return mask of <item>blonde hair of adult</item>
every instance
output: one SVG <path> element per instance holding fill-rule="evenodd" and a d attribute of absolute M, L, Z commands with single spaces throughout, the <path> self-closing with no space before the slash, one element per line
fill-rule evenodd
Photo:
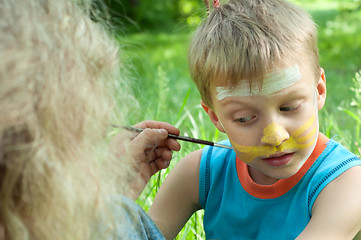
<path fill-rule="evenodd" d="M 112 156 L 105 141 L 111 117 L 114 116 L 114 89 L 119 89 L 118 85 L 124 81 L 120 79 L 117 44 L 111 40 L 101 26 L 91 21 L 86 9 L 81 10 L 70 2 L 63 0 L 1 0 L 0 8 L 0 134 L 0 226 L 6 239 L 40 239 L 45 240 L 106 239 L 104 233 L 110 233 L 114 227 L 114 218 L 106 207 L 107 195 L 114 193 L 121 193 L 128 170 L 119 160 Z M 125 97 L 125 89 L 120 95 Z"/>
<path fill-rule="evenodd" d="M 203 101 L 210 107 L 212 107 L 210 88 L 220 84 L 235 86 L 240 80 L 248 80 L 251 87 L 261 87 L 263 76 L 269 71 L 276 67 L 289 67 L 292 62 L 302 64 L 309 63 L 313 67 L 316 76 L 320 76 L 317 42 L 317 32 L 315 24 L 307 13 L 301 9 L 285 1 L 275 0 L 231 0 L 214 8 L 209 15 L 196 30 L 190 46 L 188 57 L 190 73 L 192 78 L 199 90 Z"/>

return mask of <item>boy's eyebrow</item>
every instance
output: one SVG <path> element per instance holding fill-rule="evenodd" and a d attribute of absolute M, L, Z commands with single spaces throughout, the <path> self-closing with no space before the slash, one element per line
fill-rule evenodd
<path fill-rule="evenodd" d="M 223 102 L 223 104 L 227 105 L 222 107 L 225 107 L 231 105 L 237 105 L 244 104 L 246 105 L 251 104 L 253 103 L 252 98 L 253 97 L 237 97 L 237 99 L 231 99 L 233 98 L 227 99 Z"/>

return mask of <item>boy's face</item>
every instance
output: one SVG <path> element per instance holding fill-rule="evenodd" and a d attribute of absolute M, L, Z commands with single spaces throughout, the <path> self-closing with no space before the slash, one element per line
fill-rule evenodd
<path fill-rule="evenodd" d="M 270 184 L 280 179 L 287 178 L 295 174 L 305 162 L 312 152 L 317 141 L 319 124 L 318 119 L 318 112 L 324 105 L 326 94 L 326 88 L 323 70 L 321 76 L 317 76 L 317 84 L 313 72 L 305 66 L 291 65 L 271 72 L 265 76 L 263 87 L 261 91 L 250 94 L 249 89 L 244 91 L 241 86 L 234 90 L 220 85 L 213 91 L 212 100 L 214 106 L 213 110 L 204 106 L 212 121 L 219 130 L 227 134 L 239 158 L 249 166 L 250 174 L 254 181 L 260 184 Z"/>

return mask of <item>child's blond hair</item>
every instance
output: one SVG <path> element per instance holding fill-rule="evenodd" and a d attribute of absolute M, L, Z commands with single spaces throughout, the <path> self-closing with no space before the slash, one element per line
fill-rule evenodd
<path fill-rule="evenodd" d="M 241 80 L 249 80 L 251 86 L 262 86 L 262 79 L 265 73 L 275 67 L 284 65 L 288 66 L 292 60 L 303 65 L 305 61 L 312 66 L 317 76 L 320 72 L 317 43 L 317 32 L 315 24 L 306 12 L 287 2 L 279 0 L 232 0 L 215 8 L 208 17 L 198 28 L 191 43 L 188 59 L 191 76 L 199 89 L 202 99 L 208 106 L 212 108 L 211 95 L 211 88 L 218 84 L 223 84 L 234 86 Z M 305 58 L 299 60 L 300 56 Z"/>
<path fill-rule="evenodd" d="M 105 203 L 109 194 L 122 192 L 121 187 L 126 186 L 124 180 L 129 168 L 124 167 L 110 152 L 104 142 L 110 122 L 114 104 L 113 93 L 116 87 L 114 83 L 120 76 L 117 44 L 111 40 L 101 26 L 94 23 L 86 13 L 86 9 L 81 10 L 67 0 L 2 0 L 0 4 L 0 110 L 0 227 L 5 230 L 6 239 L 40 239 L 45 240 L 106 239 L 102 232 L 110 233 L 115 221 Z M 97 227 L 101 220 L 102 228 Z M 128 91 L 124 88 L 123 95 Z"/>

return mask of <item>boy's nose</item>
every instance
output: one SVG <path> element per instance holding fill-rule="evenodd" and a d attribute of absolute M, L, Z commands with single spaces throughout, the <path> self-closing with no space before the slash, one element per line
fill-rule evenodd
<path fill-rule="evenodd" d="M 272 123 L 265 127 L 263 131 L 263 135 L 262 140 L 261 140 L 263 144 L 267 144 L 273 146 L 278 146 L 288 139 L 289 139 L 289 135 L 285 128 L 284 128 L 280 125 L 276 123 Z"/>

